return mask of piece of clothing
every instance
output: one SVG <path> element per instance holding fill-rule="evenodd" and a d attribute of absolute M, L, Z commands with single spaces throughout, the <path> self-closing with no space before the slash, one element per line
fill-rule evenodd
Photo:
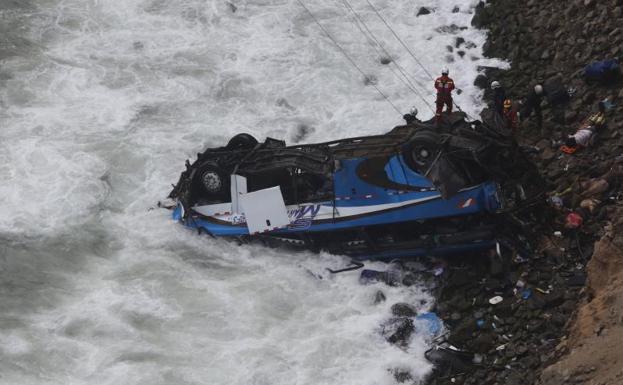
<path fill-rule="evenodd" d="M 504 118 L 506 125 L 507 128 L 513 132 L 513 135 L 516 131 L 518 126 L 518 121 L 517 110 L 512 107 L 507 109 L 503 109 L 503 111 L 502 115 Z"/>
<path fill-rule="evenodd" d="M 501 116 L 503 113 L 504 108 L 503 106 L 504 102 L 506 99 L 506 93 L 504 88 L 503 87 L 499 87 L 493 90 L 493 98 L 494 110 L 500 114 Z"/>
<path fill-rule="evenodd" d="M 576 152 L 578 148 L 577 146 L 572 146 L 562 145 L 560 148 L 561 151 L 567 154 L 572 154 Z"/>
<path fill-rule="evenodd" d="M 576 145 L 579 145 L 584 147 L 588 146 L 591 138 L 593 134 L 593 131 L 589 129 L 583 128 L 578 130 L 575 134 L 570 136 L 574 138 Z"/>
<path fill-rule="evenodd" d="M 605 125 L 605 121 L 606 121 L 605 117 L 605 113 L 601 112 L 597 112 L 589 117 L 586 122 L 585 125 L 595 126 L 596 128 L 600 128 Z"/>
<path fill-rule="evenodd" d="M 561 150 L 569 154 L 575 152 L 579 148 L 590 146 L 594 133 L 596 132 L 605 125 L 605 113 L 601 112 L 597 112 L 589 116 L 581 125 L 575 134 L 567 136 L 565 146 L 561 147 Z M 573 152 L 570 152 L 572 148 Z"/>
<path fill-rule="evenodd" d="M 436 121 L 439 125 L 441 118 L 441 113 L 442 115 L 444 104 L 447 108 L 447 113 L 451 113 L 453 109 L 453 102 L 451 97 L 449 96 L 445 97 L 441 97 L 438 95 L 436 102 Z"/>
<path fill-rule="evenodd" d="M 451 97 L 451 93 L 455 88 L 454 81 L 446 75 L 443 75 L 435 80 L 435 88 L 437 91 L 438 99 L 441 94 L 445 97 Z"/>

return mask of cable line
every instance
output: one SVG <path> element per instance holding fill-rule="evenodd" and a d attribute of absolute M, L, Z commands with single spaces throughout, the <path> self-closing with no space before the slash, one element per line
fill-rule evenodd
<path fill-rule="evenodd" d="M 357 21 L 352 19 L 349 19 L 360 31 L 365 36 L 366 40 L 370 46 L 372 46 L 382 57 L 382 53 L 375 44 L 375 43 L 365 32 Z M 390 71 L 395 75 L 397 79 L 403 83 L 408 88 L 413 92 L 415 93 L 415 90 L 408 84 L 400 76 L 393 67 L 389 66 Z"/>
<path fill-rule="evenodd" d="M 409 48 L 396 33 L 382 16 L 374 6 L 369 0 L 365 0 L 369 5 L 388 28 L 407 51 L 429 77 L 432 81 L 434 78 L 424 66 L 417 58 Z"/>
<path fill-rule="evenodd" d="M 373 9 L 376 14 L 383 22 L 392 33 L 395 37 L 402 45 L 416 62 L 429 77 L 432 81 L 434 78 L 426 68 L 417 58 L 413 53 L 403 41 L 391 27 L 379 12 L 376 8 L 370 1 L 371 0 L 366 0 L 369 6 Z M 457 103 L 453 101 L 454 106 L 461 112 L 465 113 L 466 116 L 471 119 L 474 120 L 470 115 L 463 111 Z"/>
<path fill-rule="evenodd" d="M 366 78 L 368 77 L 364 72 L 347 53 L 331 35 L 320 23 L 309 9 L 305 5 L 301 0 L 297 0 L 299 4 L 303 7 L 321 29 L 344 55 L 357 70 Z M 401 111 L 397 108 L 385 94 L 374 84 L 370 83 L 385 99 L 396 111 L 400 115 L 402 115 Z"/>
<path fill-rule="evenodd" d="M 409 79 L 404 70 L 398 63 L 394 61 L 392 55 L 386 50 L 384 46 L 375 36 L 373 32 L 369 29 L 367 25 L 363 19 L 354 9 L 350 3 L 346 0 L 342 0 L 343 2 L 355 16 L 359 22 L 363 25 L 367 32 L 376 44 L 383 50 L 384 54 L 390 58 L 398 68 L 401 72 L 401 73 L 410 84 Z M 420 87 L 425 88 L 421 83 L 414 79 L 414 80 Z M 358 27 L 363 34 L 366 35 L 366 33 L 358 26 Z M 376 49 L 380 54 L 380 52 L 376 46 L 373 47 Z"/>
<path fill-rule="evenodd" d="M 396 62 L 381 42 L 377 39 L 372 31 L 368 27 L 365 22 L 348 1 L 349 0 L 341 0 L 345 5 L 354 15 L 359 22 L 352 21 L 366 38 L 372 47 L 381 55 L 384 53 L 394 64 L 404 79 L 400 78 L 392 68 L 391 66 L 389 67 L 392 71 L 412 92 L 418 96 L 433 113 L 435 112 L 431 105 L 418 90 L 416 86 L 411 81 L 405 70 Z M 425 89 L 423 85 L 415 79 L 412 79 L 423 89 Z M 362 29 L 359 23 L 364 27 L 368 34 Z M 371 38 L 376 44 L 375 46 L 370 40 Z M 379 51 L 379 46 L 383 52 Z"/>

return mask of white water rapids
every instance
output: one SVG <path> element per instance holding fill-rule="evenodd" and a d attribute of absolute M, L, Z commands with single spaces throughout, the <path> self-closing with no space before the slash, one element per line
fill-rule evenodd
<path fill-rule="evenodd" d="M 406 351 L 390 344 L 378 333 L 394 302 L 409 302 L 422 312 L 433 305 L 425 287 L 392 288 L 381 285 L 359 286 L 357 272 L 330 276 L 325 267 L 341 267 L 348 262 L 339 256 L 292 253 L 230 243 L 201 236 L 171 221 L 169 211 L 148 209 L 165 197 L 189 158 L 206 147 L 222 145 L 234 134 L 247 131 L 261 140 L 269 136 L 293 142 L 310 142 L 386 132 L 401 121 L 401 115 L 357 72 L 296 0 L 19 0 L 0 0 L 0 361 L 0 384 L 290 384 L 393 384 L 392 368 L 408 369 L 417 381 L 431 368 L 422 355 L 427 348 L 424 336 L 417 334 Z M 446 64 L 462 93 L 455 100 L 474 117 L 482 106 L 479 91 L 472 85 L 478 66 L 500 64 L 480 57 L 485 34 L 470 27 L 475 0 L 371 0 L 384 17 L 433 75 Z M 388 68 L 355 25 L 342 0 L 302 0 L 378 88 L 404 113 L 415 104 L 426 119 L 433 114 Z M 364 1 L 350 2 L 405 70 L 428 88 L 420 90 L 432 105 L 432 82 Z M 457 36 L 469 43 L 462 58 L 454 47 Z M 388 301 L 374 305 L 375 291 L 384 291 Z M 431 15 L 414 16 L 422 5 L 435 10 Z"/>

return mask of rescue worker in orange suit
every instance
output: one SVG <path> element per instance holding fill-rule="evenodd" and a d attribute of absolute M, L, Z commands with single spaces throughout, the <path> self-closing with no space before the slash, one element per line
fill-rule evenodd
<path fill-rule="evenodd" d="M 513 102 L 509 99 L 505 99 L 503 103 L 503 107 L 502 114 L 506 123 L 508 129 L 514 134 L 516 133 L 518 120 L 517 111 L 513 106 Z"/>
<path fill-rule="evenodd" d="M 441 114 L 443 110 L 444 105 L 448 106 L 447 107 L 447 112 L 451 114 L 453 106 L 452 95 L 452 91 L 455 87 L 454 85 L 454 81 L 448 76 L 449 72 L 448 68 L 443 68 L 441 72 L 443 75 L 435 80 L 435 87 L 437 91 L 436 108 L 436 121 L 438 125 L 441 120 Z"/>

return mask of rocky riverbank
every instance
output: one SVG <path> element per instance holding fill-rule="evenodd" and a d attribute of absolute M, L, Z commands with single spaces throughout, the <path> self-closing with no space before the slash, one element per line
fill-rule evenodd
<path fill-rule="evenodd" d="M 512 61 L 512 69 L 497 75 L 498 79 L 509 85 L 511 95 L 517 98 L 537 81 L 546 81 L 556 76 L 577 90 L 564 114 L 564 122 L 555 122 L 546 110 L 545 132 L 552 132 L 550 137 L 540 137 L 534 127 L 523 126 L 520 142 L 540 146 L 543 150 L 537 158 L 541 170 L 550 180 L 552 192 L 563 198 L 563 210 L 553 219 L 560 222 L 565 212 L 573 210 L 581 213 L 585 223 L 576 231 L 586 239 L 597 239 L 593 247 L 581 246 L 588 263 L 579 270 L 588 277 L 586 284 L 580 291 L 577 303 L 563 329 L 564 335 L 554 347 L 554 362 L 542 359 L 541 370 L 536 383 L 547 385 L 568 384 L 601 384 L 606 385 L 623 383 L 623 352 L 618 343 L 623 335 L 623 241 L 621 189 L 621 158 L 623 143 L 621 133 L 623 93 L 621 81 L 604 84 L 589 84 L 581 78 L 582 68 L 594 61 L 620 57 L 623 51 L 623 34 L 621 28 L 623 17 L 623 0 L 602 1 L 586 0 L 563 2 L 549 0 L 521 2 L 505 1 L 492 1 L 489 6 L 483 7 L 474 21 L 490 30 L 490 38 L 486 48 L 487 55 L 507 58 Z M 595 106 L 595 102 L 606 98 L 612 100 L 616 106 L 607 113 L 607 128 L 598 136 L 594 145 L 572 155 L 561 154 L 556 148 L 548 148 L 547 143 L 552 139 L 572 132 Z M 569 256 L 565 250 L 561 256 L 566 260 Z"/>
<path fill-rule="evenodd" d="M 428 380 L 428 384 L 490 384 L 523 385 L 594 384 L 611 385 L 623 383 L 623 350 L 618 345 L 623 333 L 623 195 L 620 188 L 623 177 L 623 107 L 622 82 L 588 83 L 582 77 L 583 68 L 592 62 L 619 57 L 623 52 L 623 0 L 577 0 L 566 2 L 550 0 L 492 0 L 478 5 L 472 24 L 490 31 L 484 50 L 486 56 L 508 59 L 511 64 L 510 70 L 488 69 L 474 82 L 487 90 L 491 81 L 498 80 L 505 86 L 507 94 L 516 104 L 537 84 L 561 84 L 576 91 L 570 101 L 555 108 L 543 105 L 543 129 L 539 129 L 531 118 L 521 121 L 517 141 L 531 150 L 531 157 L 549 185 L 547 194 L 535 208 L 509 218 L 509 224 L 522 229 L 525 247 L 501 258 L 495 255 L 445 260 L 442 273 L 433 278 L 438 286 L 436 312 L 450 331 L 446 341 L 466 354 L 431 354 L 429 358 L 438 365 Z M 560 150 L 560 140 L 573 133 L 589 114 L 596 111 L 597 102 L 607 98 L 613 105 L 606 113 L 607 124 L 591 146 L 568 155 Z M 410 376 L 398 372 L 395 379 L 407 383 Z M 458 36 L 455 48 L 466 42 Z M 394 340 L 409 337 L 392 333 Z"/>
<path fill-rule="evenodd" d="M 623 204 L 621 192 L 623 140 L 621 133 L 623 93 L 620 82 L 588 83 L 581 77 L 582 69 L 591 62 L 618 57 L 623 51 L 623 1 L 578 0 L 570 2 L 547 0 L 520 2 L 508 0 L 495 0 L 479 4 L 473 22 L 476 27 L 489 29 L 489 38 L 484 48 L 486 56 L 506 58 L 512 63 L 508 71 L 490 69 L 476 83 L 486 87 L 495 79 L 505 85 L 508 96 L 517 102 L 536 84 L 561 83 L 576 90 L 573 98 L 565 105 L 561 116 L 545 105 L 543 130 L 539 130 L 530 118 L 520 125 L 518 141 L 537 150 L 532 156 L 548 183 L 550 203 L 544 216 L 536 215 L 521 220 L 530 228 L 534 249 L 504 261 L 495 260 L 451 263 L 439 298 L 437 311 L 451 329 L 449 342 L 461 349 L 476 353 L 476 366 L 455 368 L 440 367 L 430 380 L 430 384 L 616 384 L 623 383 L 623 350 L 617 345 L 623 335 Z M 607 125 L 593 145 L 570 155 L 561 152 L 559 140 L 575 131 L 581 121 L 596 109 L 596 103 L 606 98 L 616 105 L 607 112 Z M 493 306 L 488 300 L 496 295 L 503 301 Z M 581 224 L 569 220 L 570 213 L 581 220 Z"/>

